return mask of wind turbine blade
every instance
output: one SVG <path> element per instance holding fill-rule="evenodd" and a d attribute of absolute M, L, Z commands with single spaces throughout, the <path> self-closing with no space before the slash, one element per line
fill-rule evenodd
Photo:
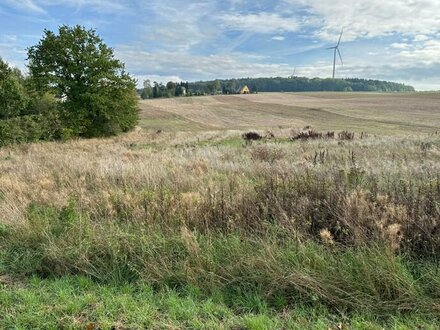
<path fill-rule="evenodd" d="M 342 28 L 341 33 L 336 47 L 338 47 L 341 41 L 341 39 L 343 34 L 343 30 Z"/>
<path fill-rule="evenodd" d="M 327 49 L 327 50 L 331 49 L 335 49 L 337 47 L 330 47 L 325 49 Z"/>
<path fill-rule="evenodd" d="M 337 49 L 336 47 L 340 60 L 341 60 L 341 64 L 343 65 L 343 62 L 341 54 L 338 47 Z"/>

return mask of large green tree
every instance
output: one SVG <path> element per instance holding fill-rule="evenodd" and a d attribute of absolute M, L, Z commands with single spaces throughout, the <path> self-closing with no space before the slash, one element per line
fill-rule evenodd
<path fill-rule="evenodd" d="M 44 36 L 38 44 L 28 49 L 29 70 L 32 82 L 36 90 L 42 93 L 51 92 L 62 102 L 62 110 L 61 117 L 67 127 L 75 135 L 90 137 L 111 135 L 130 130 L 138 121 L 137 102 L 135 91 L 135 82 L 124 69 L 124 64 L 114 57 L 113 49 L 107 46 L 94 30 L 88 30 L 80 26 L 69 27 L 61 26 L 57 34 L 48 30 L 44 30 Z"/>

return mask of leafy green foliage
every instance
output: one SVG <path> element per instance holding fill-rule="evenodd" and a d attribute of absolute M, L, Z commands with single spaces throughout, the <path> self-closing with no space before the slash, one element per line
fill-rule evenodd
<path fill-rule="evenodd" d="M 135 86 L 134 80 L 125 72 L 123 63 L 114 58 L 113 50 L 106 45 L 94 30 L 87 30 L 80 26 L 71 27 L 61 26 L 58 34 L 45 30 L 43 39 L 35 46 L 28 49 L 29 67 L 32 82 L 38 92 L 50 92 L 62 100 L 61 117 L 66 127 L 76 135 L 88 137 L 113 135 L 133 128 L 137 121 Z"/>
<path fill-rule="evenodd" d="M 176 83 L 171 81 L 164 85 L 155 81 L 152 86 L 149 80 L 144 81 L 144 88 L 136 91 L 142 99 L 159 98 L 168 98 L 176 96 L 177 97 L 190 95 L 187 92 L 189 88 L 189 82 L 183 83 L 185 82 Z"/>
<path fill-rule="evenodd" d="M 0 146 L 6 145 L 12 143 L 23 143 L 41 140 L 61 139 L 65 138 L 64 130 L 59 115 L 59 105 L 56 99 L 50 94 L 36 95 L 27 90 L 26 81 L 19 76 L 19 71 L 15 71 L 3 66 L 11 74 L 0 82 L 4 88 L 0 89 L 3 94 L 2 103 L 0 109 Z"/>
<path fill-rule="evenodd" d="M 17 74 L 0 58 L 0 120 L 12 118 L 20 115 L 25 111 L 28 106 L 29 100 Z"/>

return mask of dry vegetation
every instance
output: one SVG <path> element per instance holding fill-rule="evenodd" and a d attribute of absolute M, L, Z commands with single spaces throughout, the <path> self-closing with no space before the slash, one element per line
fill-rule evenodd
<path fill-rule="evenodd" d="M 438 234 L 440 183 L 440 135 L 401 138 L 383 137 L 352 138 L 351 133 L 343 132 L 336 136 L 309 131 L 297 133 L 287 130 L 275 130 L 275 138 L 246 144 L 239 131 L 180 133 L 136 132 L 116 139 L 23 145 L 1 149 L 1 194 L 0 215 L 2 223 L 17 226 L 26 225 L 31 207 L 50 206 L 60 210 L 74 202 L 79 211 L 87 215 L 94 224 L 104 219 L 124 220 L 148 226 L 157 224 L 183 226 L 201 233 L 217 230 L 228 232 L 238 229 L 261 231 L 271 222 L 306 236 L 317 237 L 322 230 L 328 230 L 337 243 L 362 245 L 373 237 L 388 239 L 391 246 L 401 246 L 414 253 L 436 255 L 440 253 Z M 399 235 L 390 234 L 397 230 Z"/>
<path fill-rule="evenodd" d="M 432 112 L 430 123 L 421 123 L 423 115 L 403 134 L 403 127 L 410 124 L 412 113 L 405 117 L 399 112 L 382 115 L 394 120 L 383 121 L 366 111 L 357 116 L 358 127 L 349 126 L 352 119 L 334 121 L 321 118 L 296 117 L 297 108 L 289 105 L 281 109 L 265 103 L 254 107 L 265 96 L 257 95 L 249 99 L 230 97 L 162 100 L 143 104 L 146 124 L 150 119 L 157 124 L 171 119 L 167 125 L 140 129 L 122 137 L 110 139 L 22 145 L 0 149 L 0 234 L 2 238 L 0 270 L 9 274 L 56 276 L 81 274 L 103 282 L 140 282 L 162 287 L 194 286 L 206 292 L 257 292 L 273 310 L 280 312 L 298 304 L 314 305 L 322 304 L 339 313 L 370 312 L 379 317 L 409 313 L 435 316 L 440 310 L 440 269 L 436 263 L 440 254 L 440 136 L 434 131 L 439 112 Z M 208 126 L 225 127 L 252 126 L 261 138 L 247 143 L 241 135 L 249 130 L 202 130 Z M 294 95 L 270 95 L 266 99 L 281 104 Z M 181 121 L 189 123 L 186 129 L 197 129 L 192 132 L 179 130 Z M 366 103 L 376 100 L 370 96 L 361 96 Z M 376 135 L 380 127 L 388 127 L 383 135 Z M 180 116 L 178 128 L 174 127 L 174 116 Z M 297 97 L 301 100 L 319 96 L 305 95 Z M 393 95 L 379 99 L 399 98 Z M 340 97 L 339 105 L 348 99 Z M 419 97 L 409 96 L 415 102 Z"/>

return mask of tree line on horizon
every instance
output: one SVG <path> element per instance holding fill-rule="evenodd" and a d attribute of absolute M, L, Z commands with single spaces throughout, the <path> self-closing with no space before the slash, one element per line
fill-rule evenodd
<path fill-rule="evenodd" d="M 415 92 L 414 87 L 405 84 L 393 82 L 377 80 L 357 78 L 334 79 L 330 78 L 316 78 L 296 77 L 285 78 L 281 77 L 259 78 L 248 78 L 205 81 L 178 83 L 169 82 L 165 85 L 155 82 L 153 86 L 145 87 L 138 91 L 143 99 L 164 97 L 185 96 L 215 95 L 222 94 L 237 94 L 242 86 L 249 86 L 251 93 L 266 92 L 322 92 L 326 91 L 331 92 Z M 180 86 L 185 88 L 185 93 L 181 93 Z"/>
<path fill-rule="evenodd" d="M 143 84 L 143 88 L 140 90 L 138 90 L 138 94 L 140 95 L 142 99 L 158 98 L 162 98 L 164 97 L 168 98 L 173 97 L 186 96 L 189 89 L 189 82 L 178 82 L 178 83 L 170 81 L 165 85 L 162 83 L 155 81 L 152 84 L 150 80 L 145 80 Z"/>

